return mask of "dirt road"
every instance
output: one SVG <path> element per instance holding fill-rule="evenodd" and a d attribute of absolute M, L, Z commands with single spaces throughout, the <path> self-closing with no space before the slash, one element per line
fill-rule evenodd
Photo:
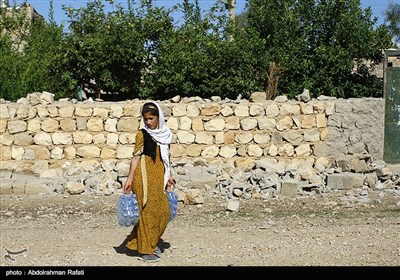
<path fill-rule="evenodd" d="M 333 200 L 275 198 L 265 201 L 252 199 L 241 201 L 239 212 L 229 212 L 225 210 L 225 200 L 206 198 L 203 205 L 179 205 L 178 215 L 169 225 L 160 244 L 163 253 L 159 262 L 149 264 L 137 259 L 137 254 L 125 250 L 123 244 L 124 240 L 130 232 L 130 228 L 125 228 L 117 225 L 116 212 L 116 202 L 119 195 L 103 196 L 93 196 L 87 195 L 65 196 L 59 194 L 39 197 L 20 196 L 22 197 L 1 196 L 1 254 L 0 264 L 5 267 L 56 266 L 115 266 L 130 267 L 149 266 L 156 267 L 195 266 L 218 267 L 255 266 L 259 267 L 298 266 L 369 266 L 400 267 L 400 209 L 395 207 L 397 201 L 390 201 L 386 204 L 374 205 L 357 205 L 351 208 L 341 207 Z"/>

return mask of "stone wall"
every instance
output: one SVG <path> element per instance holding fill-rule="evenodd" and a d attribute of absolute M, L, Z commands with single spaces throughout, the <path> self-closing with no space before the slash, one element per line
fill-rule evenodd
<path fill-rule="evenodd" d="M 334 113 L 329 116 L 327 121 L 328 139 L 321 145 L 317 144 L 314 150 L 314 156 L 326 156 L 335 157 L 347 155 L 364 154 L 369 154 L 375 159 L 383 159 L 384 135 L 384 117 L 385 113 L 384 108 L 384 99 L 372 98 L 363 98 L 361 99 L 339 99 L 334 101 L 335 105 Z"/>
<path fill-rule="evenodd" d="M 258 159 L 267 159 L 289 166 L 293 164 L 299 165 L 303 162 L 326 162 L 326 167 L 332 162 L 340 158 L 357 155 L 366 155 L 375 159 L 383 159 L 384 100 L 368 98 L 343 100 L 324 97 L 306 102 L 289 100 L 284 96 L 280 96 L 273 100 L 259 101 L 255 98 L 251 100 L 222 101 L 217 98 L 210 100 L 202 100 L 198 98 L 176 99 L 160 102 L 166 117 L 167 123 L 174 133 L 171 153 L 174 164 L 199 161 L 222 168 L 252 169 Z M 30 94 L 27 99 L 20 102 L 0 104 L 0 171 L 25 175 L 34 175 L 37 179 L 36 186 L 40 185 L 44 189 L 63 192 L 70 181 L 58 187 L 50 182 L 56 178 L 74 177 L 73 183 L 81 183 L 80 188 L 87 187 L 103 192 L 118 189 L 127 175 L 135 141 L 136 132 L 142 126 L 140 112 L 143 101 L 136 100 L 123 102 L 72 102 L 68 100 L 53 101 L 51 94 Z M 11 191 L 5 190 L 8 180 L 12 180 L 11 176 L 2 176 L 2 193 L 18 193 L 15 180 L 9 183 L 14 185 Z M 28 184 L 34 189 L 35 182 L 25 180 L 22 193 L 29 193 Z M 94 173 L 97 179 L 102 178 L 101 183 L 88 180 L 86 175 Z"/>

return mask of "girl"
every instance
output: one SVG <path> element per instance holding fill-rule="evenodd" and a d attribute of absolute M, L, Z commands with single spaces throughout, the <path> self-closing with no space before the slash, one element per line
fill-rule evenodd
<path fill-rule="evenodd" d="M 165 191 L 172 190 L 174 181 L 172 175 L 171 170 L 169 148 L 172 138 L 171 130 L 166 126 L 163 113 L 159 105 L 155 102 L 148 102 L 143 105 L 142 112 L 144 127 L 137 132 L 133 156 L 131 161 L 129 173 L 126 181 L 124 185 L 124 193 L 129 193 L 132 191 L 136 194 L 139 206 L 139 221 L 134 227 L 128 239 L 127 248 L 138 251 L 139 255 L 138 259 L 148 262 L 154 262 L 159 260 L 161 252 L 157 245 L 167 226 L 169 219 L 169 203 Z"/>

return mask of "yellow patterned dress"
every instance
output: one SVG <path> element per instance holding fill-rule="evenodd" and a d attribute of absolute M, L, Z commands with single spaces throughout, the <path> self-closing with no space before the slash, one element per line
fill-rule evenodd
<path fill-rule="evenodd" d="M 144 145 L 144 137 L 141 129 L 137 133 L 133 157 L 138 157 L 139 161 L 134 173 L 132 187 L 132 191 L 137 195 L 140 217 L 138 222 L 134 227 L 128 239 L 126 246 L 132 250 L 136 250 L 141 254 L 153 254 L 159 240 L 165 231 L 169 220 L 169 204 L 168 199 L 164 191 L 164 166 L 160 154 L 160 147 L 156 145 L 156 156 L 154 161 L 150 156 L 142 154 Z M 143 207 L 144 199 L 146 202 Z"/>

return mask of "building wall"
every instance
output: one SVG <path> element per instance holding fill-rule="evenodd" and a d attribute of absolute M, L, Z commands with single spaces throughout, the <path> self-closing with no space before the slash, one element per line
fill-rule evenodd
<path fill-rule="evenodd" d="M 2 30 L 2 33 L 5 34 L 10 33 L 13 41 L 15 49 L 21 52 L 25 49 L 25 42 L 21 39 L 28 30 L 28 26 L 36 20 L 44 20 L 43 16 L 38 13 L 33 7 L 33 6 L 27 3 L 20 5 L 15 8 L 8 5 L 7 1 L 0 1 L 0 8 L 7 8 L 6 16 L 13 16 L 17 13 L 21 13 L 22 12 L 25 16 L 25 20 L 27 24 L 24 23 L 24 27 L 16 30 Z"/>

